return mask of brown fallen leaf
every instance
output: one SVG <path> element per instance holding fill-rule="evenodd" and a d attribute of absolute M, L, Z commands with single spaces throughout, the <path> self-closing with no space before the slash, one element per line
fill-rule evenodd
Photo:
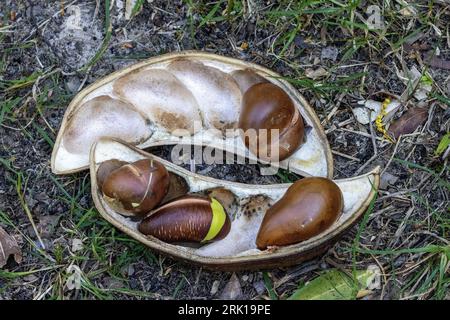
<path fill-rule="evenodd" d="M 1 268 L 6 264 L 8 259 L 10 255 L 14 255 L 14 258 L 17 263 L 20 263 L 22 260 L 22 256 L 21 251 L 15 239 L 8 234 L 1 226 L 0 228 L 0 268 Z"/>
<path fill-rule="evenodd" d="M 398 119 L 391 124 L 388 131 L 393 137 L 397 139 L 400 135 L 404 134 L 408 134 L 414 132 L 419 126 L 425 122 L 428 116 L 428 109 L 420 107 L 416 107 L 410 109 L 405 113 Z"/>

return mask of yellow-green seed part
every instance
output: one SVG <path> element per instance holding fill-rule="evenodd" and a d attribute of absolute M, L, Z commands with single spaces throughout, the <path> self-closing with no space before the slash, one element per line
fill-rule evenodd
<path fill-rule="evenodd" d="M 225 211 L 222 206 L 216 199 L 212 198 L 211 197 L 211 201 L 212 217 L 211 224 L 208 232 L 204 239 L 200 242 L 204 242 L 209 241 L 215 238 L 221 230 L 226 220 L 226 215 Z"/>

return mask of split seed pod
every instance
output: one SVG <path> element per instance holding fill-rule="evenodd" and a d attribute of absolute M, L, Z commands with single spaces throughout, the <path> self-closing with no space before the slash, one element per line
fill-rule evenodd
<path fill-rule="evenodd" d="M 214 198 L 205 197 L 190 195 L 178 199 L 168 203 L 158 208 L 154 211 L 139 224 L 138 228 L 140 232 L 146 235 L 151 235 L 165 242 L 199 242 L 203 243 L 222 239 L 229 233 L 231 223 L 229 218 L 222 205 Z"/>
<path fill-rule="evenodd" d="M 132 163 L 126 164 L 114 170 L 108 175 L 104 179 L 102 186 L 103 193 L 108 202 L 118 210 L 118 212 L 124 215 L 137 215 L 147 213 L 159 204 L 166 194 L 169 186 L 169 175 L 166 169 L 160 162 L 149 159 L 144 159 Z"/>
<path fill-rule="evenodd" d="M 291 98 L 288 117 L 292 120 L 292 128 L 284 132 L 280 126 L 268 126 L 280 128 L 280 134 L 283 134 L 282 147 L 287 148 L 289 152 L 281 150 L 280 154 L 287 159 L 276 165 L 304 176 L 315 176 L 332 177 L 333 172 L 332 155 L 327 139 L 319 120 L 308 103 L 292 85 L 278 74 L 264 67 L 244 61 L 203 52 L 188 51 L 157 56 L 117 71 L 103 78 L 99 79 L 76 95 L 67 108 L 54 146 L 51 164 L 53 172 L 57 174 L 73 173 L 85 169 L 89 163 L 89 151 L 93 143 L 105 136 L 119 138 L 141 149 L 162 145 L 172 145 L 176 144 L 209 146 L 220 151 L 225 151 L 240 158 L 247 158 L 264 162 L 269 162 L 265 157 L 258 158 L 256 153 L 250 152 L 237 132 L 243 97 L 248 88 L 256 84 L 263 83 L 271 84 L 287 94 Z M 295 122 L 296 117 L 303 119 L 302 123 L 309 128 L 304 132 L 305 140 L 300 135 L 300 121 Z M 298 143 L 304 143 L 298 149 Z M 265 114 L 270 116 L 266 109 Z"/>
<path fill-rule="evenodd" d="M 256 244 L 259 249 L 263 250 L 270 246 L 280 246 L 294 244 L 311 238 L 321 233 L 331 226 L 339 217 L 343 208 L 343 196 L 341 191 L 337 185 L 330 179 L 313 177 L 299 180 L 289 187 L 283 197 L 277 202 L 266 212 L 256 239 Z"/>
<path fill-rule="evenodd" d="M 259 83 L 249 88 L 245 93 L 243 97 L 242 106 L 239 122 L 239 128 L 243 130 L 245 144 L 253 154 L 255 154 L 262 159 L 275 161 L 275 162 L 283 160 L 292 155 L 299 147 L 303 141 L 304 131 L 303 119 L 289 95 L 276 85 L 271 83 Z M 273 130 L 277 130 L 278 134 L 273 135 Z"/>

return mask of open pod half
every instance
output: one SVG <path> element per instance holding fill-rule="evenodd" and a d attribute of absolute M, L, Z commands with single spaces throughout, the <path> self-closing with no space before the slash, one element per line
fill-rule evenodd
<path fill-rule="evenodd" d="M 57 174 L 71 173 L 87 168 L 89 163 L 89 151 L 92 144 L 103 136 L 119 138 L 141 149 L 153 146 L 175 144 L 211 146 L 239 156 L 256 160 L 256 156 L 248 150 L 237 130 L 232 134 L 226 130 L 239 128 L 239 122 L 252 122 L 240 118 L 244 93 L 254 83 L 269 82 L 282 89 L 292 101 L 290 120 L 299 119 L 300 126 L 287 126 L 285 131 L 280 130 L 280 140 L 290 152 L 288 157 L 279 163 L 280 167 L 285 168 L 304 176 L 313 176 L 332 177 L 333 166 L 330 148 L 318 118 L 311 107 L 292 85 L 275 72 L 255 64 L 235 59 L 202 52 L 188 51 L 158 56 L 113 73 L 95 82 L 75 96 L 66 111 L 54 147 L 51 162 L 52 171 Z M 279 118 L 258 120 L 265 123 L 281 123 L 287 118 L 284 110 Z M 305 133 L 298 134 L 300 128 Z M 295 137 L 303 141 L 294 141 Z M 257 112 L 257 117 L 262 115 Z"/>
<path fill-rule="evenodd" d="M 227 270 L 258 269 L 292 265 L 319 255 L 328 249 L 347 230 L 361 217 L 375 196 L 379 183 L 379 167 L 366 174 L 353 178 L 334 181 L 342 192 L 344 204 L 342 214 L 330 227 L 320 234 L 297 244 L 262 250 L 256 248 L 255 239 L 263 217 L 269 207 L 282 197 L 291 184 L 263 185 L 251 185 L 220 180 L 198 175 L 139 149 L 118 139 L 103 138 L 93 145 L 90 155 L 90 168 L 93 200 L 101 215 L 109 222 L 120 230 L 154 250 L 172 257 L 212 269 Z M 190 193 L 202 193 L 214 190 L 227 190 L 235 196 L 235 203 L 229 215 L 232 219 L 230 233 L 223 239 L 197 248 L 163 242 L 152 236 L 146 236 L 138 231 L 138 221 L 129 217 L 122 216 L 109 206 L 98 187 L 96 176 L 99 165 L 106 160 L 115 159 L 128 162 L 132 162 L 146 158 L 158 161 L 166 167 L 170 174 L 174 174 L 184 179 L 188 186 Z"/>

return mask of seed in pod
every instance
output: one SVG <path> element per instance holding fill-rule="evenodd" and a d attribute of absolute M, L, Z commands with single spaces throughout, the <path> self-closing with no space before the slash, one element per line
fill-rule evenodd
<path fill-rule="evenodd" d="M 214 198 L 192 195 L 188 195 L 175 200 L 157 208 L 138 225 L 138 230 L 143 234 L 153 236 L 163 241 L 171 243 L 176 242 L 198 242 L 203 243 L 223 239 L 230 232 L 231 222 L 221 203 Z"/>
<path fill-rule="evenodd" d="M 239 121 L 239 128 L 243 130 L 243 138 L 245 144 L 253 154 L 257 155 L 260 159 L 274 161 L 280 161 L 292 155 L 299 147 L 303 140 L 304 132 L 304 126 L 302 116 L 287 93 L 278 86 L 272 83 L 259 83 L 250 87 L 243 96 L 241 111 Z"/>
<path fill-rule="evenodd" d="M 256 244 L 259 249 L 263 250 L 270 246 L 281 246 L 293 244 L 306 240 L 319 234 L 331 226 L 337 220 L 341 213 L 343 208 L 343 196 L 341 191 L 337 185 L 330 179 L 315 177 L 310 177 L 299 180 L 289 187 L 283 197 L 267 210 L 260 227 L 256 240 Z"/>
<path fill-rule="evenodd" d="M 132 163 L 126 164 L 112 171 L 105 179 L 102 185 L 102 190 L 105 198 L 108 202 L 115 210 L 124 215 L 137 215 L 147 213 L 158 205 L 167 193 L 169 182 L 169 175 L 165 167 L 160 163 L 152 159 L 143 159 Z"/>

